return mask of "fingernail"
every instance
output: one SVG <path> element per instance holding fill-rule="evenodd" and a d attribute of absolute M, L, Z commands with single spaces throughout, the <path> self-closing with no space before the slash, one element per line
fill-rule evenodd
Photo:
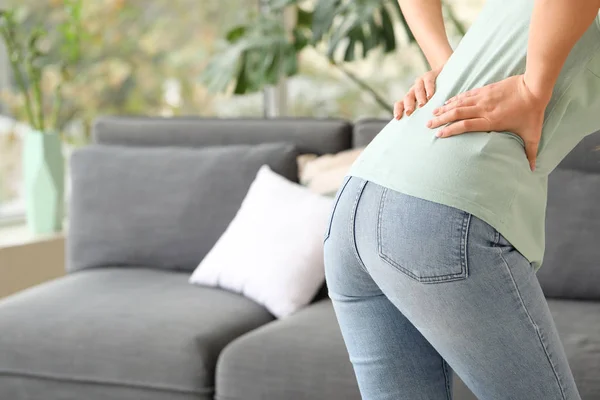
<path fill-rule="evenodd" d="M 438 114 L 439 110 L 439 108 L 437 108 L 433 110 L 433 114 L 436 115 Z"/>
<path fill-rule="evenodd" d="M 426 125 L 428 128 L 431 128 L 432 124 L 432 121 L 428 121 Z"/>
<path fill-rule="evenodd" d="M 439 130 L 441 131 L 436 132 L 435 136 L 438 137 L 438 138 L 443 136 L 443 130 Z"/>
<path fill-rule="evenodd" d="M 419 105 L 417 106 L 421 107 L 425 104 L 421 102 L 417 104 Z"/>
<path fill-rule="evenodd" d="M 412 111 L 408 110 L 407 112 L 406 110 L 406 115 L 409 116 L 411 115 Z"/>

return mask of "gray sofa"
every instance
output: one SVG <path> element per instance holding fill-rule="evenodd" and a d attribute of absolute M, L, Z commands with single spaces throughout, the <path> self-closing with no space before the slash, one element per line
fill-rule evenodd
<path fill-rule="evenodd" d="M 361 398 L 324 284 L 310 305 L 288 318 L 277 320 L 261 306 L 239 295 L 218 289 L 189 285 L 190 260 L 207 251 L 224 229 L 248 185 L 247 179 L 234 188 L 230 182 L 194 187 L 194 197 L 223 190 L 223 202 L 202 203 L 202 217 L 186 202 L 192 223 L 182 224 L 198 245 L 184 254 L 172 250 L 170 240 L 188 240 L 172 230 L 145 234 L 146 221 L 163 225 L 160 205 L 151 208 L 156 196 L 134 191 L 136 183 L 144 188 L 142 171 L 126 171 L 99 163 L 108 153 L 125 148 L 202 148 L 288 142 L 300 153 L 331 153 L 367 144 L 387 121 L 365 120 L 353 124 L 340 120 L 287 119 L 267 120 L 252 119 L 232 120 L 186 118 L 102 118 L 95 123 L 93 148 L 102 149 L 72 162 L 73 193 L 68 241 L 68 275 L 0 300 L 0 400 L 51 400 L 216 399 L 225 400 L 306 399 L 349 400 Z M 600 144 L 600 133 L 588 136 L 550 176 L 547 228 L 547 254 L 538 276 L 547 297 L 583 400 L 600 400 L 600 184 L 600 152 L 590 151 Z M 124 194 L 142 199 L 144 212 L 123 208 Z M 475 398 L 455 375 L 455 400 Z M 108 182 L 110 167 L 115 175 L 123 173 L 127 187 L 114 187 Z M 165 185 L 192 185 L 195 176 L 163 181 Z M 127 249 L 143 246 L 159 249 L 164 245 L 169 252 L 158 254 L 141 250 L 129 253 Z M 271 163 L 288 164 L 291 156 L 274 158 L 270 149 Z M 127 236 L 128 224 L 136 223 L 141 234 Z M 212 168 L 220 174 L 219 162 L 206 162 L 202 168 Z M 195 165 L 194 155 L 183 155 L 180 162 Z M 168 160 L 170 171 L 178 171 L 177 157 Z M 122 225 L 106 228 L 107 221 L 116 219 Z M 228 161 L 222 161 L 223 177 L 227 175 Z M 180 213 L 175 216 L 183 222 L 189 215 Z"/>

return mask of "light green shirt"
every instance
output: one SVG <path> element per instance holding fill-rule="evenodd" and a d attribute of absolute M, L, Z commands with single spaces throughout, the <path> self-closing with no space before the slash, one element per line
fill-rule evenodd
<path fill-rule="evenodd" d="M 600 28 L 598 17 L 571 51 L 554 88 L 553 95 L 545 113 L 545 120 L 537 158 L 535 172 L 531 171 L 525 154 L 523 140 L 515 134 L 508 132 L 472 132 L 446 138 L 435 138 L 435 132 L 442 128 L 430 129 L 425 125 L 432 116 L 432 110 L 442 105 L 448 98 L 465 91 L 524 73 L 529 29 L 534 0 L 489 0 L 437 78 L 435 94 L 424 107 L 416 110 L 411 116 L 389 122 L 360 155 L 348 173 L 403 193 L 454 207 L 469 212 L 493 226 L 531 263 L 536 272 L 541 267 L 545 248 L 545 221 L 548 175 L 582 139 L 600 128 Z"/>

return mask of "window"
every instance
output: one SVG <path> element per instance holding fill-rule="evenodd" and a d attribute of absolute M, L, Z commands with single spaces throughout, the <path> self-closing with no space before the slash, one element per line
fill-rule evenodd
<path fill-rule="evenodd" d="M 22 213 L 24 208 L 22 192 L 21 181 L 20 154 L 20 141 L 17 134 L 14 120 L 6 116 L 6 105 L 0 104 L 0 149 L 0 220 L 6 220 Z M 5 90 L 10 88 L 7 57 L 3 45 L 0 49 L 0 89 Z"/>
<path fill-rule="evenodd" d="M 82 39 L 84 56 L 77 68 L 75 79 L 64 87 L 64 96 L 61 129 L 67 136 L 66 154 L 78 146 L 88 142 L 93 121 L 98 115 L 144 115 L 167 116 L 189 115 L 230 117 L 263 115 L 263 93 L 235 97 L 209 93 L 199 81 L 198 76 L 218 42 L 230 27 L 247 19 L 250 12 L 258 12 L 258 1 L 236 0 L 203 0 L 201 4 L 194 0 L 98 0 L 83 2 L 82 25 L 85 35 Z M 14 132 L 11 116 L 24 122 L 22 109 L 11 79 L 5 52 L 0 50 L 0 89 L 5 93 L 0 102 L 0 221 L 24 214 L 24 206 L 21 167 L 21 142 L 20 135 L 25 129 Z M 23 27 L 42 22 L 48 32 L 55 32 L 61 16 L 63 1 L 8 0 L 6 5 L 23 7 L 19 17 Z M 46 86 L 54 85 L 59 73 L 57 68 L 49 68 L 44 76 Z"/>

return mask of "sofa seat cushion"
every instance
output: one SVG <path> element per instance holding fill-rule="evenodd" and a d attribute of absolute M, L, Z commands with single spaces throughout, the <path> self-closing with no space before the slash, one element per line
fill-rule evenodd
<path fill-rule="evenodd" d="M 232 341 L 222 352 L 219 358 L 216 375 L 217 398 L 221 400 L 232 400 L 287 399 L 292 400 L 324 398 L 334 400 L 345 400 L 360 399 L 355 379 L 330 300 L 326 299 L 315 303 L 288 318 L 267 324 Z M 600 369 L 600 303 L 592 302 L 548 299 L 548 303 L 566 351 L 582 399 L 600 399 L 600 381 L 597 376 Z M 475 400 L 476 398 L 461 380 L 459 376 L 454 374 L 454 399 L 459 400 Z"/>
<path fill-rule="evenodd" d="M 193 286 L 188 283 L 189 274 L 169 271 L 121 267 L 83 270 L 19 293 L 0 301 L 0 399 L 128 399 L 191 398 L 212 399 L 214 394 L 214 370 L 219 353 L 231 340 L 272 320 L 273 316 L 261 306 L 239 295 L 218 289 Z M 65 389 L 70 384 L 74 388 L 70 391 Z"/>
<path fill-rule="evenodd" d="M 235 340 L 224 349 L 219 358 L 216 375 L 217 398 L 223 400 L 251 400 L 278 399 L 295 400 L 300 399 L 359 400 L 360 396 L 352 368 L 334 313 L 330 300 L 326 299 L 315 303 L 286 318 L 265 325 Z"/>
<path fill-rule="evenodd" d="M 556 325 L 580 394 L 582 399 L 600 399 L 600 302 L 570 300 L 548 299 L 549 307 Z"/>

